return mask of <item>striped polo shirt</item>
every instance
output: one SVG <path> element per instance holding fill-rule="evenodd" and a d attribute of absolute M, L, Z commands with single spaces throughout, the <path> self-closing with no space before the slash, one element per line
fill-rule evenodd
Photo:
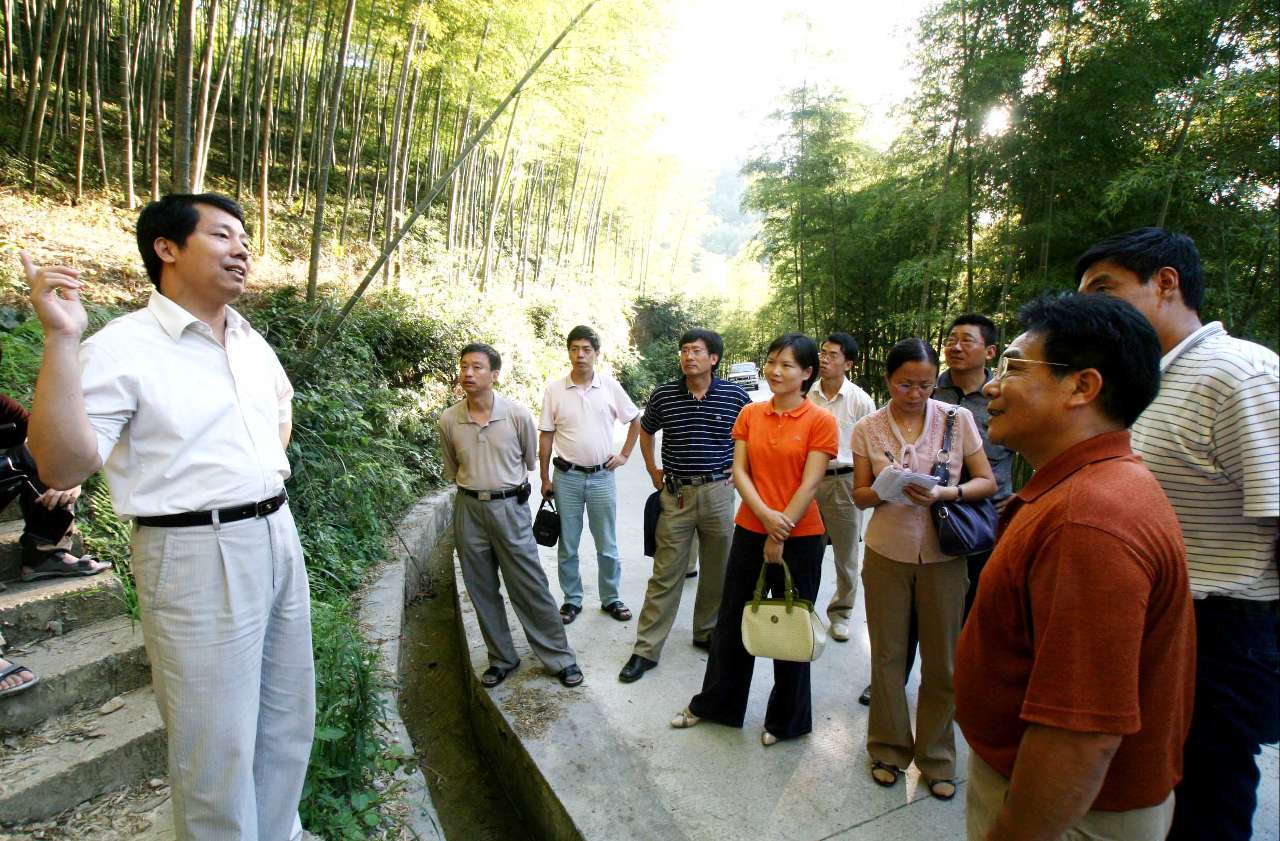
<path fill-rule="evenodd" d="M 1276 563 L 1277 522 L 1280 517 L 1280 434 L 1277 354 L 1262 346 L 1229 336 L 1218 321 L 1197 330 L 1162 358 L 1160 394 L 1132 426 L 1132 445 L 1161 484 L 1178 517 L 1186 545 L 1191 589 L 1197 598 L 1212 594 L 1257 601 L 1280 599 L 1280 583 Z"/>
<path fill-rule="evenodd" d="M 641 420 L 642 427 L 650 436 L 663 429 L 661 452 L 664 471 L 675 476 L 694 476 L 729 471 L 732 467 L 734 444 L 731 433 L 739 412 L 752 401 L 742 388 L 725 380 L 713 377 L 710 386 L 702 399 L 693 398 L 683 377 L 677 380 L 658 386 L 651 395 Z"/>

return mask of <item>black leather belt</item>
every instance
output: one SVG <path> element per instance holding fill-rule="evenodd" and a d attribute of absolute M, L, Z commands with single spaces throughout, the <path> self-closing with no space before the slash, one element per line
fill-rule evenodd
<path fill-rule="evenodd" d="M 1238 613 L 1260 615 L 1275 615 L 1280 614 L 1280 600 L 1258 601 L 1249 600 L 1220 595 L 1210 595 L 1201 600 L 1196 600 L 1197 604 L 1203 603 L 1206 607 Z"/>
<path fill-rule="evenodd" d="M 282 491 L 278 496 L 255 503 L 220 509 L 216 511 L 219 524 L 224 524 L 246 519 L 267 516 L 279 510 L 288 500 L 287 492 Z M 137 517 L 136 521 L 139 526 L 175 528 L 212 525 L 214 521 L 214 511 L 199 511 L 167 515 Z"/>
<path fill-rule="evenodd" d="M 482 501 L 499 500 L 517 496 L 524 490 L 529 487 L 528 482 L 522 485 L 505 491 L 479 491 L 459 486 L 458 490 L 466 495 Z"/>
<path fill-rule="evenodd" d="M 725 480 L 730 477 L 728 473 L 721 472 L 694 476 L 672 476 L 672 479 L 677 486 L 697 486 Z"/>
<path fill-rule="evenodd" d="M 582 466 L 574 464 L 560 457 L 553 457 L 553 464 L 560 469 L 564 471 L 576 470 L 588 474 L 592 474 L 606 468 L 607 462 L 598 465 L 590 466 Z"/>
<path fill-rule="evenodd" d="M 833 468 L 829 468 L 825 471 L 825 475 L 829 477 L 843 475 L 853 472 L 853 467 L 845 465 Z"/>

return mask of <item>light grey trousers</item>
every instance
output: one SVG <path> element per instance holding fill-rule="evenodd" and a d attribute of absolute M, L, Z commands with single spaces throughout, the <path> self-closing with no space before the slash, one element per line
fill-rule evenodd
<path fill-rule="evenodd" d="M 490 665 L 504 669 L 514 669 L 519 660 L 513 641 L 500 589 L 499 573 L 533 652 L 550 671 L 557 673 L 577 661 L 568 641 L 566 631 L 539 560 L 529 507 L 512 498 L 485 501 L 457 492 L 453 525 L 456 546 L 465 585 L 486 644 Z"/>
<path fill-rule="evenodd" d="M 137 587 L 144 640 L 151 665 L 154 691 L 167 732 L 169 769 L 176 834 L 178 841 L 292 841 L 302 836 L 297 811 L 311 750 L 315 713 L 315 691 L 308 584 L 301 546 L 290 509 L 286 506 L 272 515 L 223 525 L 176 528 L 134 527 L 131 562 Z"/>
<path fill-rule="evenodd" d="M 852 499 L 852 473 L 842 475 L 824 477 L 817 489 L 815 497 L 827 534 L 831 541 L 836 578 L 836 590 L 827 608 L 829 622 L 849 622 L 855 602 L 863 554 L 862 532 L 863 512 L 857 508 Z"/>
<path fill-rule="evenodd" d="M 700 572 L 694 606 L 693 638 L 701 641 L 708 639 L 716 624 L 724 585 L 725 568 L 732 539 L 735 492 L 730 480 L 683 488 L 678 496 L 664 489 L 661 493 L 662 512 L 656 527 L 656 553 L 637 627 L 637 638 L 632 652 L 653 661 L 658 661 L 679 609 L 691 551 L 696 539 L 699 549 Z"/>

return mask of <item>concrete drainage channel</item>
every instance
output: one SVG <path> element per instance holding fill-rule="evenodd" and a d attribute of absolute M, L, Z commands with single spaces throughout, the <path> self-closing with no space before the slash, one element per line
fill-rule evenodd
<path fill-rule="evenodd" d="M 409 556 L 391 567 L 371 589 L 365 603 L 389 601 L 397 588 L 404 596 L 396 653 L 388 650 L 391 639 L 379 638 L 385 665 L 396 663 L 401 686 L 398 708 L 419 763 L 429 794 L 419 802 L 411 795 L 418 820 L 410 823 L 419 836 L 477 841 L 504 841 L 515 838 L 581 841 L 582 837 L 496 705 L 480 684 L 471 664 L 454 569 L 452 536 L 448 525 L 452 507 L 452 491 L 425 498 L 398 527 Z M 390 615 L 368 623 L 385 629 Z"/>

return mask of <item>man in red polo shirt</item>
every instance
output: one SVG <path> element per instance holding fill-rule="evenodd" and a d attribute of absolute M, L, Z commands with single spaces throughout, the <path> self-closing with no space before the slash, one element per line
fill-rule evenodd
<path fill-rule="evenodd" d="M 967 805 L 968 837 L 973 841 L 1069 840 L 1162 841 L 1169 830 L 1193 698 L 1194 621 L 1179 522 L 1157 481 L 1131 450 L 1128 428 L 1158 392 L 1160 348 L 1155 332 L 1136 310 L 1119 300 L 1069 295 L 1033 301 L 1020 312 L 1025 332 L 1011 343 L 985 391 L 990 398 L 990 439 L 1021 453 L 1037 471 L 1003 513 L 997 546 L 985 570 L 974 607 L 959 641 L 955 671 L 956 717 L 972 750 Z"/>

